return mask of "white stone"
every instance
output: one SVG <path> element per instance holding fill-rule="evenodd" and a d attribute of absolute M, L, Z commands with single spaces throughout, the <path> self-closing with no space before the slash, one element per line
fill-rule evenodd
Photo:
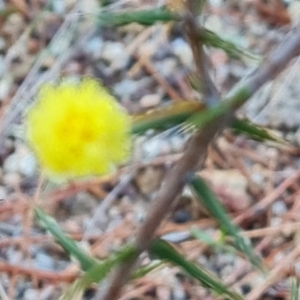
<path fill-rule="evenodd" d="M 31 177 L 32 176 L 36 173 L 37 169 L 37 162 L 33 153 L 29 151 L 29 149 L 24 145 L 19 145 L 17 148 L 16 152 L 10 155 L 5 161 L 3 167 L 4 171 L 8 173 L 16 173 L 21 174 L 25 176 Z"/>
<path fill-rule="evenodd" d="M 161 96 L 157 94 L 149 94 L 144 96 L 143 96 L 140 101 L 141 106 L 144 108 L 149 108 L 157 106 L 159 104 L 161 100 Z"/>
<path fill-rule="evenodd" d="M 37 170 L 37 162 L 35 157 L 33 154 L 29 154 L 20 160 L 19 167 L 19 172 L 23 175 L 27 176 L 28 177 L 34 176 Z"/>
<path fill-rule="evenodd" d="M 6 46 L 6 40 L 4 38 L 0 37 L 0 49 L 1 51 L 5 50 Z"/>
<path fill-rule="evenodd" d="M 6 158 L 6 159 L 3 166 L 5 172 L 9 173 L 10 172 L 18 172 L 18 168 L 19 164 L 18 155 L 17 153 L 14 153 L 12 154 Z"/>
<path fill-rule="evenodd" d="M 177 55 L 182 64 L 189 66 L 192 64 L 193 60 L 193 56 L 192 51 L 188 43 L 181 38 L 176 38 L 172 43 L 172 47 L 175 54 L 176 55 Z"/>
<path fill-rule="evenodd" d="M 86 44 L 85 50 L 95 59 L 97 59 L 101 58 L 102 54 L 102 52 L 101 54 L 104 44 L 103 40 L 101 37 L 97 36 L 93 38 Z"/>
<path fill-rule="evenodd" d="M 64 15 L 66 12 L 66 5 L 65 1 L 57 0 L 53 0 L 51 4 L 52 6 L 53 11 L 60 15 Z"/>
<path fill-rule="evenodd" d="M 136 81 L 129 79 L 124 79 L 126 80 L 122 80 L 119 84 L 118 82 L 114 87 L 114 90 L 117 95 L 121 97 L 129 97 L 133 94 L 138 91 L 139 87 L 140 87 L 138 81 Z"/>
<path fill-rule="evenodd" d="M 158 62 L 155 63 L 155 68 L 163 77 L 167 77 L 172 75 L 176 69 L 177 65 L 176 59 L 172 58 L 167 58 L 162 61 Z"/>
<path fill-rule="evenodd" d="M 272 210 L 273 214 L 279 216 L 287 212 L 287 208 L 284 202 L 282 201 L 279 201 L 275 202 L 272 206 Z"/>
<path fill-rule="evenodd" d="M 10 92 L 12 84 L 13 84 L 13 80 L 11 76 L 5 76 L 0 82 L 0 101 L 6 99 L 8 96 Z M 2 63 L 2 55 L 0 58 L 0 76 L 3 75 L 3 71 L 4 71 L 2 68 L 3 64 Z"/>
<path fill-rule="evenodd" d="M 122 43 L 109 41 L 105 43 L 102 52 L 102 58 L 111 64 L 113 69 L 115 70 L 122 69 L 127 65 L 130 57 L 126 50 L 126 49 Z"/>
<path fill-rule="evenodd" d="M 37 299 L 39 298 L 39 291 L 34 289 L 27 289 L 25 292 L 23 298 L 24 296 L 24 300 L 28 300 Z"/>
<path fill-rule="evenodd" d="M 5 200 L 7 197 L 7 189 L 5 187 L 1 186 L 0 187 L 0 201 Z"/>
<path fill-rule="evenodd" d="M 16 187 L 20 185 L 21 181 L 21 177 L 18 173 L 12 172 L 14 173 L 7 173 L 3 175 L 3 182 L 5 185 L 6 186 L 12 187 Z"/>

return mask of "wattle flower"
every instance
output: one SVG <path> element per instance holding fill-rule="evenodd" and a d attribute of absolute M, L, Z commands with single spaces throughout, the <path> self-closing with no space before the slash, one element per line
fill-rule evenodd
<path fill-rule="evenodd" d="M 35 153 L 42 167 L 50 177 L 70 178 L 104 174 L 112 171 L 117 165 L 125 162 L 129 159 L 131 146 L 131 139 L 130 135 L 131 129 L 130 117 L 120 106 L 112 95 L 94 79 L 86 78 L 80 84 L 64 83 L 57 85 L 45 84 L 40 90 L 37 101 L 29 110 L 26 116 L 27 130 L 27 135 L 29 143 Z"/>

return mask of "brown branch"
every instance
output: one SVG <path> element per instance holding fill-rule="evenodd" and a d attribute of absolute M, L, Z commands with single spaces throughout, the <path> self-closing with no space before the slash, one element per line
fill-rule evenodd
<path fill-rule="evenodd" d="M 227 106 L 228 110 L 222 110 L 218 117 L 199 130 L 189 143 L 187 148 L 183 156 L 174 167 L 170 169 L 154 201 L 153 206 L 146 219 L 137 234 L 135 242 L 138 250 L 138 254 L 147 249 L 150 244 L 154 234 L 163 219 L 170 210 L 171 206 L 178 198 L 188 178 L 189 173 L 195 170 L 197 166 L 203 166 L 209 144 L 214 138 L 226 125 L 225 120 L 229 122 L 226 117 L 225 113 L 229 114 L 239 107 L 265 83 L 276 76 L 279 72 L 283 70 L 290 60 L 300 52 L 300 23 L 286 38 L 270 56 L 261 67 L 258 68 L 248 80 L 244 81 L 225 98 L 221 107 Z M 100 292 L 95 298 L 99 300 L 113 300 L 119 297 L 122 287 L 127 281 L 138 257 L 138 256 L 120 265 L 112 274 Z"/>
<path fill-rule="evenodd" d="M 170 212 L 170 208 L 175 201 L 176 201 L 188 179 L 189 173 L 195 170 L 198 165 L 203 165 L 206 158 L 207 151 L 209 144 L 220 128 L 218 122 L 215 123 L 208 126 L 196 134 L 189 143 L 184 155 L 173 168 L 169 170 L 153 204 L 152 208 L 143 224 L 137 234 L 135 242 L 139 254 L 149 247 L 154 234 L 164 217 Z M 121 288 L 129 278 L 130 272 L 134 266 L 136 258 L 121 265 L 113 274 L 110 281 L 106 286 L 105 290 L 103 289 L 97 299 L 108 300 L 117 299 L 121 293 Z"/>
<path fill-rule="evenodd" d="M 197 71 L 197 76 L 204 95 L 204 100 L 208 107 L 214 106 L 218 104 L 220 100 L 220 96 L 218 91 L 216 87 L 209 74 L 208 62 L 208 58 L 205 53 L 203 46 L 199 37 L 203 36 L 202 31 L 203 33 L 205 29 L 203 27 L 199 27 L 196 22 L 196 5 L 199 5 L 193 0 L 188 0 L 186 4 L 187 10 L 184 19 L 186 28 L 186 32 L 190 43 L 196 67 Z"/>

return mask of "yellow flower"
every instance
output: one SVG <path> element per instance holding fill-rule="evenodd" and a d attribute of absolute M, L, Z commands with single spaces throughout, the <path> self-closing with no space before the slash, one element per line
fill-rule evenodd
<path fill-rule="evenodd" d="M 26 116 L 28 141 L 39 159 L 41 165 L 49 176 L 54 177 L 66 178 L 105 174 L 113 170 L 116 165 L 125 162 L 129 157 L 131 145 L 130 134 L 130 118 L 117 102 L 97 81 L 87 77 L 80 84 L 63 83 L 57 86 L 47 84 L 42 86 L 36 103 L 31 107 Z"/>

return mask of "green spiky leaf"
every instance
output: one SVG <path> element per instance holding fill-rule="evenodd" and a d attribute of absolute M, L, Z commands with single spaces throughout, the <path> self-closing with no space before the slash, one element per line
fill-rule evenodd
<path fill-rule="evenodd" d="M 270 130 L 260 125 L 258 125 L 247 119 L 241 119 L 235 118 L 232 124 L 232 127 L 235 133 L 241 134 L 239 133 L 245 134 L 253 139 L 263 142 L 270 141 L 268 142 L 284 143 L 284 140 L 277 136 Z"/>
<path fill-rule="evenodd" d="M 82 295 L 84 291 L 90 284 L 99 282 L 106 278 L 109 273 L 113 267 L 123 262 L 136 258 L 137 253 L 136 248 L 132 245 L 127 245 L 119 251 L 111 255 L 106 259 L 101 262 L 98 262 L 91 267 L 82 277 L 77 280 L 68 288 L 64 294 L 59 300 L 70 300 L 77 299 L 78 295 Z"/>
<path fill-rule="evenodd" d="M 168 243 L 159 239 L 157 239 L 152 242 L 150 249 L 151 254 L 155 255 L 161 259 L 172 263 L 180 267 L 191 276 L 195 278 L 199 281 L 206 287 L 209 288 L 216 293 L 220 295 L 223 294 L 234 300 L 242 300 L 243 298 L 239 295 L 231 290 L 214 276 L 208 272 L 205 268 L 198 266 L 192 262 L 188 260 L 182 255 L 178 252 Z"/>
<path fill-rule="evenodd" d="M 132 116 L 132 134 L 141 134 L 145 132 L 150 129 L 155 129 L 164 130 L 182 123 L 188 119 L 192 115 L 196 112 L 200 111 L 204 109 L 204 104 L 200 102 L 192 101 L 182 101 L 168 106 L 150 110 L 144 113 Z"/>
<path fill-rule="evenodd" d="M 127 12 L 117 13 L 105 12 L 100 14 L 98 18 L 99 20 L 99 24 L 103 26 L 121 26 L 133 23 L 138 23 L 145 26 L 150 26 L 158 22 L 167 22 L 176 20 L 177 16 L 169 11 L 166 7 L 161 7 L 161 8 L 145 10 L 131 11 Z"/>
<path fill-rule="evenodd" d="M 242 236 L 240 228 L 235 225 L 232 221 L 230 217 L 227 213 L 225 207 L 221 203 L 218 198 L 215 194 L 201 177 L 194 175 L 190 183 L 191 187 L 198 197 L 197 198 L 216 219 L 217 219 L 225 233 L 233 237 L 236 248 L 246 255 L 254 266 L 259 269 L 263 271 L 262 262 L 259 256 L 255 252 L 250 242 L 250 240 Z"/>
<path fill-rule="evenodd" d="M 80 263 L 82 269 L 85 270 L 89 269 L 93 266 L 99 261 L 89 256 L 74 240 L 66 236 L 65 234 L 55 220 L 51 217 L 38 208 L 35 208 L 35 214 L 38 220 L 41 222 L 42 226 L 52 234 L 66 251 L 70 255 L 76 258 Z"/>
<path fill-rule="evenodd" d="M 300 286 L 299 280 L 295 277 L 291 278 L 291 300 L 299 300 L 299 296 Z"/>
<path fill-rule="evenodd" d="M 217 241 L 213 240 L 210 234 L 206 233 L 206 232 L 196 228 L 191 228 L 191 234 L 198 239 L 202 241 L 206 244 L 213 248 L 214 250 L 219 251 L 227 252 L 232 254 L 236 254 L 236 250 L 234 247 L 226 245 L 223 241 Z"/>
<path fill-rule="evenodd" d="M 234 58 L 239 58 L 243 56 L 245 56 L 252 59 L 258 60 L 260 58 L 259 57 L 252 54 L 248 51 L 237 46 L 233 43 L 220 37 L 220 36 L 213 32 L 207 29 L 206 29 L 201 32 L 201 34 L 199 34 L 199 40 L 204 44 L 212 47 L 219 48 L 223 50 L 230 56 Z"/>

